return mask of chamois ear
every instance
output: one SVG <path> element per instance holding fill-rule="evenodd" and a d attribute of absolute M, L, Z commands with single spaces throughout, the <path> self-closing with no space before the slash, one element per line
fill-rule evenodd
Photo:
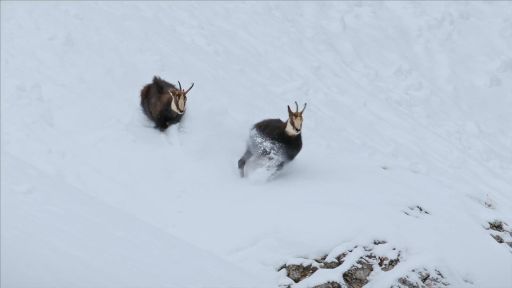
<path fill-rule="evenodd" d="M 175 101 L 175 96 L 176 98 L 175 94 L 174 94 L 172 89 L 169 89 L 168 92 L 170 95 L 172 100 Z"/>
<path fill-rule="evenodd" d="M 289 117 L 292 117 L 293 113 L 290 107 L 288 106 L 290 105 L 287 106 L 288 108 Z"/>

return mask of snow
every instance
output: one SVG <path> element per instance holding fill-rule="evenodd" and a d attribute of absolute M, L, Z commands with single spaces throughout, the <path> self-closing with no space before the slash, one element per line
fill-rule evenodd
<path fill-rule="evenodd" d="M 439 269 L 455 287 L 512 287 L 512 250 L 496 242 L 485 228 L 496 218 L 512 226 L 512 113 L 512 5 L 507 2 L 308 2 L 166 3 L 114 2 L 42 3 L 1 2 L 1 287 L 277 287 L 279 283 L 289 283 L 277 269 L 289 260 L 322 256 L 335 250 L 367 245 L 378 239 L 401 251 L 401 261 L 393 270 L 372 275 L 368 287 L 387 287 L 413 269 Z M 302 152 L 271 181 L 241 180 L 236 167 L 252 124 L 267 118 L 285 118 L 292 102 L 309 103 L 304 115 Z M 196 83 L 189 95 L 183 122 L 161 134 L 144 116 L 139 106 L 139 92 L 156 74 L 171 82 Z M 293 287 L 322 284 L 327 278 L 314 275 Z"/>

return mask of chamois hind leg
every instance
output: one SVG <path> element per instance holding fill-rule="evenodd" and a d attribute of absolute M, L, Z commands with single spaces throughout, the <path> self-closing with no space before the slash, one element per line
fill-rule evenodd
<path fill-rule="evenodd" d="M 244 168 L 247 161 L 248 160 L 252 157 L 252 152 L 247 149 L 244 154 L 239 160 L 238 163 L 238 167 L 240 172 L 240 176 L 243 177 L 244 177 Z"/>

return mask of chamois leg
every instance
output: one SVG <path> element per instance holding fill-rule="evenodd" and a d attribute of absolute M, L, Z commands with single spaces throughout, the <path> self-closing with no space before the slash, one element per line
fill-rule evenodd
<path fill-rule="evenodd" d="M 239 160 L 238 163 L 238 167 L 240 172 L 240 176 L 243 177 L 244 177 L 244 168 L 247 160 L 249 160 L 252 156 L 252 152 L 247 149 L 244 154 Z"/>
<path fill-rule="evenodd" d="M 164 132 L 168 127 L 167 123 L 163 123 L 165 122 L 161 123 L 157 123 L 155 126 L 155 128 L 159 129 L 162 132 Z"/>
<path fill-rule="evenodd" d="M 278 174 L 280 170 L 284 167 L 285 162 L 283 161 L 279 163 L 276 167 L 275 171 L 272 172 L 269 178 L 269 180 L 271 180 L 275 178 Z"/>
<path fill-rule="evenodd" d="M 159 117 L 154 121 L 155 123 L 155 128 L 159 129 L 162 132 L 166 130 L 169 126 L 169 124 L 164 117 Z"/>
<path fill-rule="evenodd" d="M 283 161 L 279 163 L 276 167 L 276 172 L 281 171 L 284 166 L 285 162 Z"/>

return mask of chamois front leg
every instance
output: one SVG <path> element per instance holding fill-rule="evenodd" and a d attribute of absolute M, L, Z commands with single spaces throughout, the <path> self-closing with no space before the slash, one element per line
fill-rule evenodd
<path fill-rule="evenodd" d="M 157 117 L 159 118 L 155 119 L 155 128 L 159 129 L 162 133 L 163 132 L 169 127 L 169 123 L 168 122 L 165 118 L 166 117 Z"/>
<path fill-rule="evenodd" d="M 272 172 L 269 178 L 270 179 L 274 179 L 283 168 L 285 164 L 284 160 L 283 162 L 282 160 L 276 167 L 275 171 Z"/>
<path fill-rule="evenodd" d="M 285 163 L 286 162 L 282 161 L 276 166 L 276 172 L 281 171 L 284 166 Z"/>
<path fill-rule="evenodd" d="M 249 151 L 249 149 L 247 149 L 244 154 L 239 160 L 238 162 L 238 166 L 240 173 L 240 175 L 243 179 L 244 175 L 244 168 L 247 161 L 248 160 L 252 157 L 252 152 Z"/>

